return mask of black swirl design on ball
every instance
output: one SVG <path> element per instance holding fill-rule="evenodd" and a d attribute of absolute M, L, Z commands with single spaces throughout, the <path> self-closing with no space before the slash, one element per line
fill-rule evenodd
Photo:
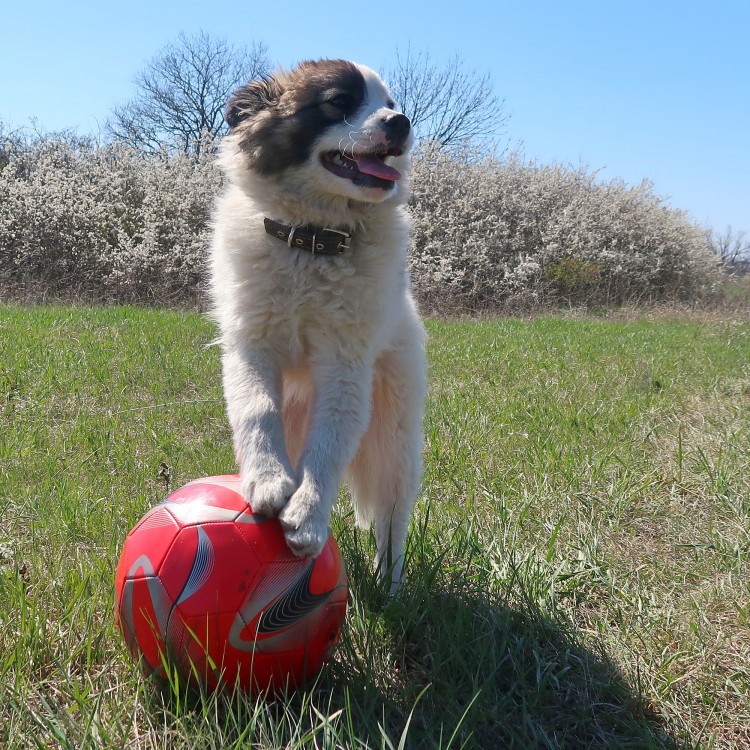
<path fill-rule="evenodd" d="M 310 586 L 314 562 L 311 561 L 304 572 L 291 587 L 290 587 L 263 612 L 258 622 L 257 633 L 269 634 L 284 629 L 299 621 L 322 604 L 330 595 L 332 591 L 317 594 L 311 593 Z"/>

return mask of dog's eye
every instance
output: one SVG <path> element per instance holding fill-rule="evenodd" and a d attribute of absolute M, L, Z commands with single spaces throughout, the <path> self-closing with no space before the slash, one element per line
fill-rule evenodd
<path fill-rule="evenodd" d="M 326 104 L 327 103 L 337 108 L 342 109 L 347 109 L 351 107 L 352 103 L 352 97 L 346 94 L 337 94 L 337 95 L 327 100 Z"/>
<path fill-rule="evenodd" d="M 395 110 L 396 106 L 395 102 L 392 100 L 388 100 L 386 103 L 385 107 L 391 110 Z"/>

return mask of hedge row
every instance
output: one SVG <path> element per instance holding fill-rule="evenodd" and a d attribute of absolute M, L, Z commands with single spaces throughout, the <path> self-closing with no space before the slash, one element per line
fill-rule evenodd
<path fill-rule="evenodd" d="M 660 300 L 691 299 L 710 292 L 720 277 L 717 262 L 703 231 L 656 196 L 648 183 L 632 188 L 618 182 L 602 182 L 587 170 L 529 164 L 517 158 L 478 160 L 428 148 L 415 155 L 411 208 L 414 221 L 411 261 L 414 288 L 425 307 L 450 312 L 490 310 L 520 302 L 617 303 L 637 299 Z M 6 294 L 201 305 L 210 208 L 222 180 L 209 155 L 197 158 L 166 153 L 157 158 L 117 145 L 100 146 L 50 139 L 7 149 L 0 161 L 0 283 Z"/>

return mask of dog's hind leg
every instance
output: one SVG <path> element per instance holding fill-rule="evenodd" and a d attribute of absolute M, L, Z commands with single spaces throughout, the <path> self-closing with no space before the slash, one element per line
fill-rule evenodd
<path fill-rule="evenodd" d="M 400 583 L 404 561 L 404 549 L 412 510 L 420 484 L 422 468 L 422 422 L 426 385 L 425 365 L 420 330 L 418 340 L 409 342 L 409 346 L 386 352 L 377 360 L 373 388 L 373 405 L 371 422 L 361 442 L 358 452 L 347 473 L 347 479 L 352 492 L 358 525 L 368 527 L 374 521 L 377 552 L 375 565 L 382 578 L 390 577 L 390 591 L 394 593 Z"/>

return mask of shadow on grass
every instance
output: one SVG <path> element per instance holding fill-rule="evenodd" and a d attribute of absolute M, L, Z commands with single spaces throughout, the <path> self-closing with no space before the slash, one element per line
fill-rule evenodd
<path fill-rule="evenodd" d="M 683 746 L 646 706 L 637 689 L 628 685 L 606 654 L 591 652 L 566 626 L 543 615 L 524 593 L 521 579 L 510 581 L 503 595 L 491 600 L 482 584 L 443 559 L 416 561 L 410 581 L 393 601 L 387 601 L 367 573 L 369 558 L 357 544 L 346 549 L 354 611 L 339 657 L 319 690 L 340 692 L 345 684 L 347 707 L 360 740 L 381 748 L 381 724 L 396 747 L 408 720 L 405 748 L 608 748 L 662 748 L 672 750 Z"/>

